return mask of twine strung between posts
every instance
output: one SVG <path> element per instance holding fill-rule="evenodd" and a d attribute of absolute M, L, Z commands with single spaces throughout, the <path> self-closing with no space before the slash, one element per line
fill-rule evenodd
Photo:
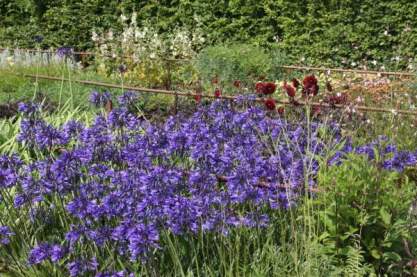
<path fill-rule="evenodd" d="M 214 99 L 231 100 L 237 100 L 238 96 L 233 96 L 223 95 L 219 98 L 214 95 L 207 95 L 196 93 L 176 91 L 158 89 L 154 89 L 137 87 L 127 86 L 123 86 L 115 84 L 107 83 L 85 80 L 73 80 L 62 78 L 50 76 L 41 75 L 23 74 L 15 74 L 18 76 L 22 76 L 27 78 L 38 79 L 50 80 L 55 81 L 60 81 L 73 82 L 88 85 L 98 86 L 111 88 L 122 89 L 133 91 L 160 94 L 170 95 L 174 96 L 193 97 L 201 97 Z M 374 107 L 364 106 L 349 106 L 341 104 L 331 104 L 318 102 L 314 102 L 298 101 L 297 104 L 300 105 L 307 105 L 327 108 L 331 108 L 346 109 L 370 112 L 376 112 L 398 114 L 412 115 L 417 116 L 417 111 L 406 110 L 396 109 L 390 109 Z M 293 106 L 295 102 L 291 101 L 279 100 L 273 99 L 279 104 L 284 105 L 288 105 Z M 259 102 L 263 102 L 266 101 L 262 98 L 256 98 L 250 101 Z"/>

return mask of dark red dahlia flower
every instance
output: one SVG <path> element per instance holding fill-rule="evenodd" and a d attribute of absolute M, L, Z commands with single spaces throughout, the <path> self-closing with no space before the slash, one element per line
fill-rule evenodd
<path fill-rule="evenodd" d="M 269 95 L 274 93 L 276 89 L 276 84 L 272 82 L 258 82 L 255 87 L 257 94 Z"/>
<path fill-rule="evenodd" d="M 291 98 L 295 97 L 296 93 L 296 89 L 293 86 L 289 85 L 285 82 L 283 86 L 283 88 L 286 92 L 289 97 Z"/>
<path fill-rule="evenodd" d="M 314 75 L 308 75 L 310 76 L 306 76 L 303 81 L 303 95 L 308 96 L 313 96 L 317 95 L 319 90 L 318 81 Z"/>
<path fill-rule="evenodd" d="M 276 106 L 275 100 L 271 98 L 269 98 L 265 100 L 265 105 L 267 109 L 271 110 L 275 110 Z"/>
<path fill-rule="evenodd" d="M 220 92 L 222 91 L 218 88 L 217 87 L 214 93 L 214 94 L 216 98 L 220 98 L 222 93 Z"/>
<path fill-rule="evenodd" d="M 276 89 L 276 84 L 271 82 L 268 82 L 264 83 L 264 92 L 262 92 L 266 95 L 269 95 L 274 93 Z"/>

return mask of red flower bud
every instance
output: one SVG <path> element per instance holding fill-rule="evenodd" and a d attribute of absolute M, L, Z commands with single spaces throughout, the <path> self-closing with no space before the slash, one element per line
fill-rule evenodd
<path fill-rule="evenodd" d="M 282 115 L 284 114 L 285 110 L 283 106 L 280 106 L 277 111 L 278 111 L 279 114 Z"/>
<path fill-rule="evenodd" d="M 292 79 L 292 84 L 295 89 L 299 89 L 298 88 L 300 84 L 300 82 L 295 78 Z"/>
<path fill-rule="evenodd" d="M 256 82 L 255 89 L 257 94 L 263 94 L 264 88 L 264 83 L 260 82 L 258 82 L 257 84 Z"/>
<path fill-rule="evenodd" d="M 239 80 L 235 80 L 233 84 L 236 88 L 240 88 L 241 84 L 241 81 Z"/>
<path fill-rule="evenodd" d="M 198 103 L 200 103 L 202 96 L 199 94 L 198 94 L 194 96 L 195 101 Z"/>
<path fill-rule="evenodd" d="M 334 91 L 333 90 L 333 89 L 330 82 L 328 80 L 326 83 L 326 89 L 330 92 Z"/>
<path fill-rule="evenodd" d="M 267 109 L 271 110 L 275 110 L 276 106 L 275 100 L 271 98 L 269 98 L 265 100 L 265 105 Z"/>

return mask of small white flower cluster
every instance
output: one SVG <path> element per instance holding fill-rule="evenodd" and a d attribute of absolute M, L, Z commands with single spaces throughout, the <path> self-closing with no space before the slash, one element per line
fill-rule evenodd
<path fill-rule="evenodd" d="M 205 42 L 204 38 L 197 28 L 192 32 L 184 28 L 175 28 L 172 32 L 160 34 L 153 27 L 148 24 L 140 27 L 137 23 L 137 14 L 135 11 L 129 19 L 126 15 L 121 15 L 120 20 L 122 27 L 122 33 L 114 33 L 112 29 L 100 34 L 96 32 L 92 32 L 92 40 L 95 42 L 97 51 L 104 57 L 116 57 L 125 56 L 134 57 L 132 62 L 136 63 L 141 60 L 154 59 L 170 59 L 179 58 L 183 59 L 195 56 L 195 49 L 201 48 Z"/>

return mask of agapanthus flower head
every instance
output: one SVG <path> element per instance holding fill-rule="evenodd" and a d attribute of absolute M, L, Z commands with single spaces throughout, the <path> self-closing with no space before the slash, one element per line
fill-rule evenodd
<path fill-rule="evenodd" d="M 51 245 L 47 243 L 41 243 L 32 249 L 30 252 L 28 260 L 29 264 L 32 265 L 38 264 L 49 258 L 50 256 Z"/>
<path fill-rule="evenodd" d="M 122 106 L 127 107 L 135 103 L 138 98 L 138 94 L 132 91 L 127 91 L 122 94 L 122 95 L 118 97 L 118 103 Z"/>
<path fill-rule="evenodd" d="M 291 98 L 295 97 L 296 94 L 296 90 L 293 86 L 289 85 L 285 82 L 283 86 L 283 88 L 289 97 Z"/>
<path fill-rule="evenodd" d="M 41 110 L 41 106 L 39 104 L 32 102 L 30 102 L 26 103 L 22 102 L 18 104 L 18 111 L 24 115 L 27 116 L 32 116 L 37 113 Z"/>
<path fill-rule="evenodd" d="M 64 124 L 63 128 L 63 133 L 68 139 L 77 137 L 84 129 L 84 125 L 81 123 L 75 120 L 71 120 Z"/>
<path fill-rule="evenodd" d="M 269 98 L 267 99 L 266 99 L 264 103 L 265 103 L 265 107 L 269 110 L 275 110 L 276 107 L 276 103 L 274 99 L 270 98 Z"/>
<path fill-rule="evenodd" d="M 84 276 L 88 273 L 96 272 L 98 268 L 98 263 L 96 259 L 97 258 L 94 258 L 90 260 L 78 260 L 71 262 L 67 264 L 67 268 L 69 272 L 71 277 Z"/>
<path fill-rule="evenodd" d="M 406 167 L 413 166 L 417 164 L 417 157 L 414 153 L 406 151 L 397 151 L 399 152 L 395 152 L 393 157 L 383 162 L 383 167 L 386 169 L 391 170 L 395 170 L 399 172 L 403 171 Z"/>
<path fill-rule="evenodd" d="M 103 92 L 93 91 L 90 95 L 89 99 L 90 103 L 91 103 L 97 107 L 102 107 L 108 103 L 111 99 L 111 95 L 110 92 L 107 91 Z"/>
<path fill-rule="evenodd" d="M 128 109 L 124 107 L 114 109 L 109 113 L 108 117 L 108 121 L 111 127 L 116 128 L 120 128 L 124 127 L 133 128 L 137 123 L 138 125 L 138 118 L 133 115 Z"/>
<path fill-rule="evenodd" d="M 319 89 L 318 82 L 317 78 L 313 75 L 309 75 L 305 77 L 303 81 L 303 95 L 306 96 L 314 96 L 318 94 Z"/>
<path fill-rule="evenodd" d="M 6 245 L 10 243 L 10 237 L 14 235 L 14 234 L 10 229 L 10 227 L 6 226 L 0 226 L 0 246 L 2 245 Z"/>
<path fill-rule="evenodd" d="M 73 53 L 73 48 L 68 46 L 63 46 L 65 47 L 60 47 L 58 48 L 56 54 L 57 52 L 57 55 L 61 58 L 70 57 Z"/>

